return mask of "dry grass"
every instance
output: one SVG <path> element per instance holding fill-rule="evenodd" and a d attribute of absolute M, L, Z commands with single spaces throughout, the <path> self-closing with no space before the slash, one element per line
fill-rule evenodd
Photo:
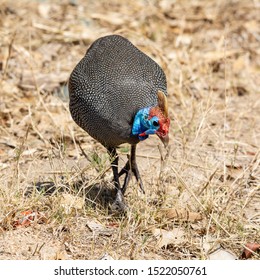
<path fill-rule="evenodd" d="M 0 171 L 0 259 L 97 259 L 106 253 L 117 259 L 206 259 L 210 251 L 220 245 L 239 256 L 247 242 L 260 243 L 260 210 L 259 153 L 260 115 L 259 96 L 260 43 L 259 2 L 252 1 L 85 1 L 15 1 L 1 0 L 0 7 Z M 66 84 L 70 72 L 83 55 L 92 41 L 101 36 L 113 33 L 124 35 L 162 65 L 167 75 L 171 121 L 171 150 L 167 154 L 160 146 L 159 140 L 154 137 L 138 145 L 138 161 L 146 189 L 146 195 L 141 195 L 133 179 L 126 197 L 129 208 L 126 216 L 116 216 L 111 214 L 108 207 L 113 191 L 111 185 L 112 176 L 105 149 L 74 124 L 68 111 L 68 95 Z M 28 227 L 17 227 L 15 222 L 26 209 L 40 214 Z M 158 231 L 177 234 L 173 240 L 155 238 Z M 120 150 L 123 166 L 128 148 L 126 144 Z M 168 215 L 177 209 L 179 216 Z M 259 259 L 259 254 L 255 253 L 252 258 Z M 81 146 L 87 157 L 82 154 Z"/>

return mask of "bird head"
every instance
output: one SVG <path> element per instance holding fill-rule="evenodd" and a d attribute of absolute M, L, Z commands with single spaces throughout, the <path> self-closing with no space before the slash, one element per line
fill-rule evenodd
<path fill-rule="evenodd" d="M 169 133 L 170 120 L 168 116 L 168 106 L 166 97 L 164 93 L 159 90 L 157 94 L 158 96 L 158 106 L 154 107 L 148 107 L 140 109 L 136 114 L 134 120 L 132 130 L 132 135 L 138 135 L 139 140 L 144 140 L 148 138 L 150 134 L 156 134 L 161 140 L 166 147 L 169 141 L 168 131 Z"/>

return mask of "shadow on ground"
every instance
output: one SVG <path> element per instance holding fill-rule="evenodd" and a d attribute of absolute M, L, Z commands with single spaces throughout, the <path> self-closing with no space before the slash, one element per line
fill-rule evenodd
<path fill-rule="evenodd" d="M 88 181 L 83 179 L 75 181 L 71 186 L 66 183 L 57 184 L 52 181 L 39 181 L 32 185 L 28 187 L 24 195 L 28 197 L 34 193 L 38 193 L 47 196 L 52 196 L 58 193 L 73 193 L 85 197 L 85 202 L 86 206 L 94 208 L 110 208 L 111 204 L 112 204 L 116 197 L 116 191 L 113 187 L 111 183 L 105 182 L 96 183 L 92 185 L 88 186 Z"/>

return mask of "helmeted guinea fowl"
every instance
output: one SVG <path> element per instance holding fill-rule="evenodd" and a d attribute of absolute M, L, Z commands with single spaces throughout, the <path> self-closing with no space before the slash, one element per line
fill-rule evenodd
<path fill-rule="evenodd" d="M 111 35 L 97 39 L 90 47 L 83 58 L 76 66 L 71 74 L 69 81 L 70 107 L 71 115 L 75 122 L 91 136 L 106 147 L 112 159 L 112 167 L 114 178 L 114 183 L 117 190 L 116 204 L 121 203 L 132 172 L 135 176 L 142 190 L 143 186 L 136 163 L 136 144 L 140 141 L 145 140 L 151 134 L 157 134 L 164 144 L 167 145 L 169 140 L 168 133 L 170 122 L 168 115 L 167 96 L 167 86 L 165 74 L 158 64 L 137 48 L 127 39 L 118 35 Z M 127 143 L 131 144 L 131 151 L 129 159 L 124 168 L 118 173 L 118 157 L 115 149 L 122 143 Z M 120 187 L 119 177 L 125 173 L 123 188 Z"/>

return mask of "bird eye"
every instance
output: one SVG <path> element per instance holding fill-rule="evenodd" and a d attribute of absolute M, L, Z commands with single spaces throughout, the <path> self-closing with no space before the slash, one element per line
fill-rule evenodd
<path fill-rule="evenodd" d="M 148 118 L 148 116 L 146 115 L 144 115 L 144 119 L 147 120 Z"/>
<path fill-rule="evenodd" d="M 155 126 L 159 126 L 159 125 L 158 121 L 153 121 L 153 125 Z"/>

